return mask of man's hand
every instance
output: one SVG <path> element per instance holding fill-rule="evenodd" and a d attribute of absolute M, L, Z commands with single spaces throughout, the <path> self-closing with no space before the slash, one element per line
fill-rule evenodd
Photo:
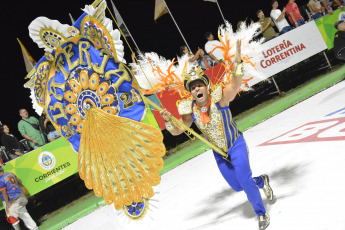
<path fill-rule="evenodd" d="M 171 113 L 166 109 L 164 109 L 160 111 L 160 114 L 162 118 L 163 118 L 165 122 L 168 122 L 170 119 Z"/>
<path fill-rule="evenodd" d="M 241 63 L 242 59 L 241 61 L 241 40 L 239 40 L 241 39 L 237 40 L 236 45 L 236 49 L 235 60 L 237 63 Z"/>
<path fill-rule="evenodd" d="M 37 142 L 37 140 L 33 139 L 32 140 L 32 141 L 35 145 Z"/>
<path fill-rule="evenodd" d="M 284 14 L 286 12 L 286 8 L 284 6 L 283 11 Z"/>
<path fill-rule="evenodd" d="M 16 155 L 20 156 L 24 155 L 23 154 L 19 152 L 15 152 Z"/>

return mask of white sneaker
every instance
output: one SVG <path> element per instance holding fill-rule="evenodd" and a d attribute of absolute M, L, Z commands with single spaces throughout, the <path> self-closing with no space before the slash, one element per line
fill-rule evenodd
<path fill-rule="evenodd" d="M 268 214 L 267 213 L 264 215 L 259 216 L 259 230 L 263 230 L 267 228 L 270 223 L 270 218 Z"/>
<path fill-rule="evenodd" d="M 273 191 L 269 184 L 269 177 L 265 174 L 260 176 L 262 177 L 264 181 L 264 185 L 263 190 L 268 200 L 271 201 L 273 200 Z"/>

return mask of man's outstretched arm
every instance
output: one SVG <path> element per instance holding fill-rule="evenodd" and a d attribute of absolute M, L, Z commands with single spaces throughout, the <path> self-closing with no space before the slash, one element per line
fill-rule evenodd
<path fill-rule="evenodd" d="M 170 118 L 171 113 L 166 109 L 164 109 L 160 111 L 160 114 L 164 120 L 166 125 L 166 129 L 173 135 L 175 136 L 179 135 L 185 131 L 186 130 L 182 129 L 173 123 Z M 183 115 L 180 120 L 180 121 L 188 127 L 191 127 L 193 120 L 192 115 L 188 114 L 189 115 Z"/>
<path fill-rule="evenodd" d="M 238 92 L 240 87 L 242 83 L 242 74 L 235 74 L 239 71 L 241 72 L 240 70 L 236 71 L 237 67 L 236 67 L 233 79 L 232 78 L 232 82 L 223 89 L 223 96 L 220 102 L 220 105 L 223 107 L 228 105 L 235 97 Z M 241 68 L 242 64 L 241 55 L 241 41 L 239 40 L 237 40 L 236 47 L 235 62 L 239 65 L 238 68 Z"/>

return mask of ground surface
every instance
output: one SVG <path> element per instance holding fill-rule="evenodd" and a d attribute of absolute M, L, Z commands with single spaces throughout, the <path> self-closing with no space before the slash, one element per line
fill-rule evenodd
<path fill-rule="evenodd" d="M 248 130 L 244 134 L 250 150 L 251 167 L 254 175 L 266 174 L 270 175 L 271 183 L 275 193 L 275 200 L 269 203 L 264 198 L 264 203 L 271 218 L 271 226 L 267 229 L 323 229 L 345 229 L 345 222 L 342 211 L 345 204 L 345 187 L 342 182 L 345 160 L 345 81 L 342 82 L 304 101 Z M 244 193 L 237 193 L 232 190 L 221 176 L 214 161 L 212 151 L 207 151 L 197 157 L 162 175 L 162 182 L 157 188 L 158 194 L 155 201 L 155 208 L 141 221 L 128 224 L 122 216 L 115 213 L 112 206 L 105 206 L 98 209 L 63 229 L 138 229 L 187 229 L 257 229 L 257 220 L 254 212 Z"/>
<path fill-rule="evenodd" d="M 36 221 L 41 224 L 40 229 L 59 229 L 77 219 L 87 214 L 98 207 L 105 205 L 101 198 L 97 198 L 93 196 L 93 192 L 88 192 L 85 188 L 82 181 L 76 176 L 71 178 L 65 185 L 58 184 L 54 188 L 55 193 L 45 197 L 48 199 L 38 199 L 38 201 L 30 202 L 28 206 L 28 210 Z M 340 66 L 338 69 L 327 74 L 313 79 L 309 82 L 292 90 L 285 92 L 283 97 L 277 96 L 254 107 L 239 115 L 235 118 L 239 125 L 242 131 L 256 124 L 261 120 L 271 116 L 301 100 L 308 97 L 308 93 L 311 95 L 323 89 L 324 85 L 331 85 L 343 78 L 345 68 Z M 199 154 L 208 148 L 196 142 L 190 146 L 184 146 L 184 148 L 175 150 L 165 161 L 165 169 L 160 173 L 164 173 L 168 171 L 192 157 Z M 1 218 L 0 223 L 1 229 L 11 229 L 10 225 Z M 197 154 L 189 156 L 185 152 L 192 153 L 197 151 Z M 112 210 L 109 215 L 109 218 L 113 218 Z M 248 132 L 254 129 L 251 129 L 246 132 L 246 137 Z M 335 95 L 340 94 L 337 91 Z M 184 152 L 183 154 L 179 154 L 179 152 Z M 210 153 L 206 153 L 201 156 L 209 154 Z M 253 153 L 252 148 L 250 153 Z"/>

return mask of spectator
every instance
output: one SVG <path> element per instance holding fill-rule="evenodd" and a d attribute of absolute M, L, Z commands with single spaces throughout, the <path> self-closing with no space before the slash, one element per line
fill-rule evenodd
<path fill-rule="evenodd" d="M 19 113 L 22 118 L 23 119 L 19 121 L 18 125 L 18 129 L 24 138 L 28 140 L 31 147 L 35 149 L 36 149 L 45 144 L 45 140 L 43 135 L 39 129 L 39 121 L 34 117 L 29 117 L 29 115 L 26 109 L 21 109 L 20 108 Z"/>
<path fill-rule="evenodd" d="M 246 23 L 243 21 L 239 21 L 237 24 L 237 30 L 239 30 L 242 24 L 242 23 Z"/>
<path fill-rule="evenodd" d="M 180 47 L 180 53 L 181 57 L 182 57 L 186 56 L 186 60 L 188 57 L 188 62 L 192 63 L 192 65 L 200 65 L 203 70 L 208 69 L 211 65 L 212 67 L 211 58 L 207 55 L 205 55 L 203 50 L 199 48 L 195 55 L 194 55 L 191 53 L 189 51 L 186 45 L 184 45 Z"/>
<path fill-rule="evenodd" d="M 333 0 L 334 5 L 335 5 L 343 11 L 344 11 L 344 5 L 345 1 L 343 0 Z"/>
<path fill-rule="evenodd" d="M 333 13 L 333 6 L 334 8 L 335 9 L 339 6 L 341 5 L 340 0 L 333 0 L 333 2 L 331 2 L 328 0 L 321 0 L 322 8 L 322 10 L 324 14 L 328 14 L 332 15 Z"/>
<path fill-rule="evenodd" d="M 260 28 L 263 34 L 264 39 L 265 37 L 265 42 L 270 40 L 276 37 L 277 36 L 275 31 L 273 28 L 275 25 L 270 17 L 266 17 L 265 19 L 265 16 L 262 10 L 258 10 L 257 13 L 259 19 L 258 23 L 259 22 L 261 26 Z"/>
<path fill-rule="evenodd" d="M 0 130 L 1 132 L 1 141 L 4 146 L 5 146 L 6 150 L 9 154 L 8 154 L 11 159 L 14 159 L 24 154 L 24 151 L 22 146 L 15 136 L 14 136 L 11 134 L 10 133 L 9 127 L 7 125 L 3 125 Z"/>
<path fill-rule="evenodd" d="M 286 6 L 286 13 L 290 22 L 293 26 L 297 28 L 297 27 L 302 25 L 304 24 L 304 20 L 301 15 L 298 7 L 294 0 L 289 0 L 289 1 Z"/>
<path fill-rule="evenodd" d="M 278 8 L 279 5 L 277 0 L 273 0 L 272 3 L 272 9 L 270 15 L 278 29 L 281 35 L 293 29 L 290 26 L 285 18 L 286 7 L 282 10 L 284 11 L 280 11 Z"/>
<path fill-rule="evenodd" d="M 205 45 L 205 50 L 208 55 L 217 63 L 215 64 L 219 64 L 222 62 L 223 56 L 223 52 L 220 50 L 222 49 L 215 48 L 218 46 L 223 47 L 223 44 L 217 40 L 214 40 L 214 36 L 213 36 L 212 32 L 206 32 L 205 35 L 207 42 Z"/>
<path fill-rule="evenodd" d="M 1 199 L 4 205 L 7 216 L 9 221 L 12 225 L 15 230 L 20 230 L 19 221 L 18 217 L 23 221 L 27 228 L 31 230 L 38 230 L 38 228 L 34 220 L 33 220 L 25 207 L 28 201 L 21 188 L 22 184 L 21 180 L 17 178 L 15 174 L 11 173 L 5 173 L 2 167 L 0 165 L 0 191 Z"/>
<path fill-rule="evenodd" d="M 310 10 L 312 15 L 311 17 L 315 20 L 323 16 L 322 12 L 322 8 L 321 3 L 319 0 L 310 0 L 308 4 L 308 6 Z"/>
<path fill-rule="evenodd" d="M 341 21 L 336 22 L 334 26 L 338 30 L 335 35 L 334 38 L 334 52 L 337 58 L 343 60 L 345 60 L 345 23 L 343 20 L 339 20 Z"/>
<path fill-rule="evenodd" d="M 40 128 L 44 135 L 46 135 L 47 138 L 49 142 L 51 142 L 60 137 L 60 135 L 56 130 L 52 123 L 49 120 L 48 116 L 47 116 L 45 111 L 43 111 L 41 117 L 40 115 L 39 122 Z"/>

